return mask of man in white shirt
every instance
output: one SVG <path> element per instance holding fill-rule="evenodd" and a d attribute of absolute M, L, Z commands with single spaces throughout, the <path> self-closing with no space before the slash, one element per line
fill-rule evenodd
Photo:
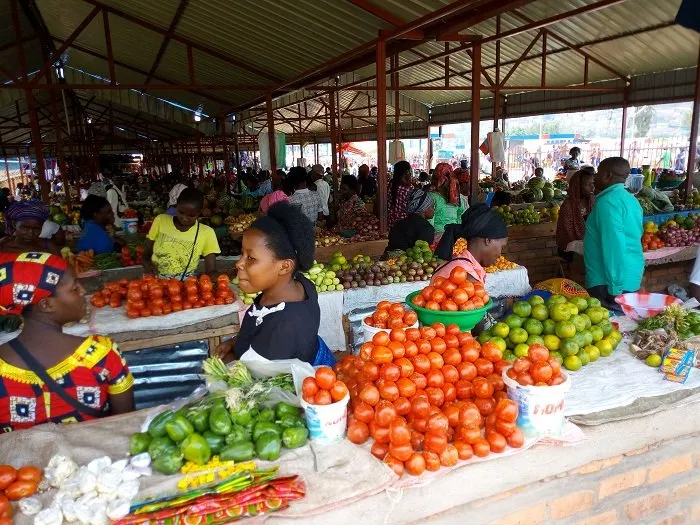
<path fill-rule="evenodd" d="M 293 204 L 299 207 L 306 217 L 315 225 L 317 221 L 322 213 L 323 209 L 320 198 L 318 193 L 307 188 L 307 175 L 306 170 L 302 167 L 295 167 L 290 170 L 288 175 L 295 189 L 289 200 Z"/>
<path fill-rule="evenodd" d="M 312 182 L 316 185 L 316 190 L 321 200 L 322 212 L 325 218 L 328 218 L 329 214 L 330 186 L 323 178 L 324 174 L 323 165 L 317 164 L 312 167 L 312 169 L 310 174 Z"/>

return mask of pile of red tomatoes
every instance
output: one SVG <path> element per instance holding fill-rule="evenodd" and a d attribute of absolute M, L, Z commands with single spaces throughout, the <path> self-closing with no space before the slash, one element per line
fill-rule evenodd
<path fill-rule="evenodd" d="M 525 438 L 516 425 L 518 405 L 507 397 L 501 374 L 510 364 L 502 359 L 502 351 L 495 343 L 487 342 L 483 346 L 467 332 L 461 332 L 457 326 L 436 323 L 431 326 L 401 329 L 377 333 L 371 341 L 363 344 L 359 356 L 349 356 L 335 366 L 338 379 L 344 381 L 350 392 L 350 407 L 348 439 L 357 445 L 373 439 L 372 454 L 384 461 L 400 476 L 405 472 L 414 475 L 456 465 L 458 461 L 503 452 L 507 447 L 520 448 Z"/>
<path fill-rule="evenodd" d="M 420 294 L 416 295 L 412 300 L 413 305 L 431 310 L 450 311 L 468 311 L 484 307 L 490 300 L 481 282 L 473 282 L 468 279 L 468 275 L 465 269 L 459 266 L 452 269 L 449 278 L 438 276 L 433 278 L 431 285 L 423 289 Z"/>
<path fill-rule="evenodd" d="M 108 306 L 119 309 L 126 298 L 126 313 L 129 318 L 135 318 L 166 315 L 175 312 L 208 306 L 230 304 L 236 299 L 230 287 L 230 281 L 228 276 L 224 274 L 218 276 L 215 283 L 208 275 L 204 274 L 198 278 L 193 276 L 186 278 L 184 282 L 174 279 L 162 279 L 147 275 L 138 280 L 128 281 L 124 279 L 118 282 L 107 283 L 102 291 L 94 294 L 91 299 L 91 304 L 98 308 Z"/>
<path fill-rule="evenodd" d="M 383 329 L 405 328 L 410 327 L 416 324 L 418 320 L 417 314 L 411 310 L 407 311 L 401 303 L 392 303 L 388 301 L 381 301 L 377 306 L 376 310 L 371 316 L 367 316 L 364 320 L 365 324 L 371 327 Z"/>

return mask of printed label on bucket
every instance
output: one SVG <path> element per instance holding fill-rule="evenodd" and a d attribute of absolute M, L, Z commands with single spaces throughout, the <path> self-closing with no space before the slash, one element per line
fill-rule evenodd
<path fill-rule="evenodd" d="M 315 442 L 323 444 L 329 444 L 337 442 L 345 438 L 347 423 L 347 407 L 349 396 L 344 399 L 329 405 L 310 405 L 302 400 L 302 406 L 305 410 L 306 421 L 310 439 Z"/>

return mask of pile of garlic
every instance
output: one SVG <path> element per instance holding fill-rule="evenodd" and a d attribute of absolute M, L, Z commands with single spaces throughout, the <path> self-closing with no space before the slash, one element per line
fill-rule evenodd
<path fill-rule="evenodd" d="M 129 513 L 131 502 L 139 492 L 139 477 L 151 474 L 149 454 L 141 454 L 128 460 L 124 459 L 114 462 L 107 456 L 95 459 L 85 466 L 80 467 L 70 458 L 60 455 L 53 456 L 44 472 L 43 489 L 53 488 L 57 490 L 50 505 L 42 510 L 40 501 L 36 498 L 25 498 L 19 502 L 21 512 L 29 516 L 35 515 L 34 525 L 59 525 L 73 523 L 85 525 L 105 525 L 122 518 Z"/>

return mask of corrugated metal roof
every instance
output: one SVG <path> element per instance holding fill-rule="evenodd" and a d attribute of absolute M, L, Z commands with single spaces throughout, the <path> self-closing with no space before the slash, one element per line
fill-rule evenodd
<path fill-rule="evenodd" d="M 272 79 L 288 80 L 312 68 L 331 63 L 338 56 L 376 38 L 379 30 L 394 27 L 349 1 L 327 0 L 208 0 L 187 3 L 174 34 L 212 51 L 217 57 L 195 48 L 193 52 L 196 82 L 204 84 L 278 85 Z M 681 0 L 630 0 L 555 23 L 546 28 L 577 46 L 602 39 L 612 39 L 583 48 L 625 76 L 693 66 L 697 57 L 698 35 L 675 25 L 651 33 L 611 38 L 673 20 Z M 143 83 L 154 62 L 165 36 L 159 32 L 167 30 L 181 2 L 174 0 L 100 0 L 103 4 L 142 21 L 143 26 L 112 13 L 109 18 L 115 59 L 125 65 L 115 67 L 119 82 Z M 471 61 L 465 49 L 449 56 L 450 70 L 462 74 L 450 77 L 450 85 L 466 87 L 462 90 L 442 91 L 406 91 L 401 94 L 402 120 L 427 117 L 427 107 L 468 101 Z M 208 115 L 218 116 L 222 110 L 259 98 L 263 91 L 153 90 L 149 94 L 192 108 L 201 106 Z M 59 46 L 95 6 L 86 0 L 35 0 L 50 33 Z M 107 61 L 94 55 L 107 55 L 101 14 L 95 18 L 74 41 L 88 52 L 69 49 L 67 59 L 69 66 L 104 77 L 108 75 Z M 570 85 L 582 83 L 583 57 L 550 37 L 548 41 L 547 85 Z M 186 45 L 171 39 L 157 67 L 152 83 L 189 82 Z M 366 0 L 395 17 L 409 22 L 450 4 L 453 0 Z M 444 58 L 438 58 L 400 72 L 401 85 L 441 86 L 444 76 Z M 592 0 L 536 0 L 517 10 L 526 18 L 539 20 L 592 4 Z M 534 29 L 500 41 L 501 80 L 538 31 Z M 541 40 L 530 51 L 531 58 L 523 62 L 509 80 L 509 85 L 534 85 L 540 83 Z M 400 64 L 404 65 L 445 50 L 443 42 L 426 42 L 400 55 Z M 295 112 L 284 105 L 310 96 L 308 91 L 277 97 L 274 102 L 286 119 L 294 120 Z M 482 64 L 487 74 L 495 80 L 496 44 L 492 42 L 482 45 Z M 377 120 L 363 112 L 351 112 L 342 119 L 341 125 L 364 126 Z M 489 38 L 496 33 L 495 17 L 463 30 Z M 133 108 L 135 95 L 104 90 L 98 96 Z M 342 74 L 340 83 L 374 76 L 373 64 Z M 5 15 L 5 29 L 0 44 L 13 38 L 8 0 L 0 0 L 0 15 Z M 613 73 L 591 62 L 588 75 L 591 82 L 615 78 Z M 501 32 L 523 26 L 523 18 L 511 13 L 501 15 Z M 312 120 L 302 124 L 310 132 L 326 132 L 323 122 Z M 0 62 L 14 68 L 12 49 L 0 53 Z M 30 61 L 36 67 L 42 63 L 37 38 Z M 349 92 L 342 94 L 340 107 L 344 110 L 357 93 Z M 315 116 L 319 104 L 307 101 L 307 112 Z M 393 96 L 387 99 L 389 116 L 393 115 Z M 23 16 L 23 31 L 30 35 L 32 31 Z M 143 25 L 155 25 L 155 31 Z M 166 114 L 156 108 L 159 117 Z"/>

